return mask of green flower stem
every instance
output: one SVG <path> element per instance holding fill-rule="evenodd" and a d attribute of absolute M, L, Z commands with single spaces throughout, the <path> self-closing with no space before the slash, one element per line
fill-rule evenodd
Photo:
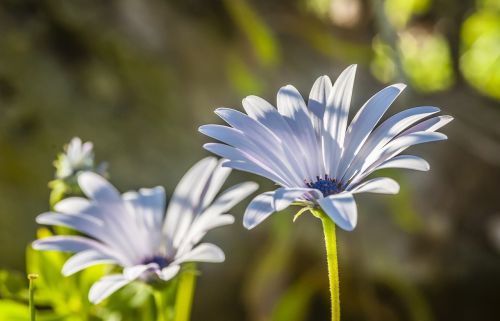
<path fill-rule="evenodd" d="M 154 289 L 153 294 L 154 299 L 156 308 L 156 321 L 170 321 L 168 315 L 168 311 L 167 301 L 165 297 L 165 291 L 162 291 L 162 289 Z"/>
<path fill-rule="evenodd" d="M 317 217 L 322 221 L 326 247 L 329 281 L 331 299 L 332 317 L 332 321 L 340 321 L 340 294 L 339 296 L 340 288 L 338 266 L 336 234 L 336 226 L 332 219 L 321 210 L 319 209 L 311 209 L 312 214 Z"/>
<path fill-rule="evenodd" d="M 30 319 L 31 321 L 35 321 L 36 319 L 36 310 L 34 300 L 34 280 L 38 278 L 38 275 L 36 274 L 30 274 L 28 275 L 29 283 L 29 301 Z"/>
<path fill-rule="evenodd" d="M 178 286 L 176 299 L 175 304 L 175 312 L 174 321 L 189 321 L 190 319 L 192 305 L 197 274 L 196 269 L 196 265 L 193 263 L 189 263 L 184 265 L 183 270 L 180 277 Z"/>

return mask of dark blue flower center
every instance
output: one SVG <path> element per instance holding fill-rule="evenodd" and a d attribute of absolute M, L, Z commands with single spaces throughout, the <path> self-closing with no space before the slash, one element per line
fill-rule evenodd
<path fill-rule="evenodd" d="M 163 256 L 157 256 L 154 256 L 143 261 L 143 264 L 146 264 L 155 263 L 159 265 L 160 269 L 162 269 L 168 266 L 172 261 L 167 258 Z"/>
<path fill-rule="evenodd" d="M 316 189 L 322 192 L 323 196 L 327 196 L 341 192 L 343 190 L 342 185 L 340 182 L 338 182 L 334 179 L 329 178 L 328 175 L 325 175 L 324 178 L 317 176 L 315 182 L 305 182 L 308 187 Z"/>

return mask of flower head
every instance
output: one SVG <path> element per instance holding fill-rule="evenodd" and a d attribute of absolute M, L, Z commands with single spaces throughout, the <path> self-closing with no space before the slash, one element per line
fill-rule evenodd
<path fill-rule="evenodd" d="M 55 163 L 56 169 L 56 178 L 63 179 L 73 175 L 80 171 L 89 171 L 94 169 L 94 155 L 92 142 L 87 142 L 83 143 L 79 137 L 74 137 L 65 148 L 64 153 L 61 153 Z"/>
<path fill-rule="evenodd" d="M 40 250 L 53 250 L 77 253 L 66 261 L 62 271 L 64 275 L 69 275 L 96 264 L 114 264 L 123 267 L 123 273 L 105 276 L 93 285 L 89 294 L 90 301 L 97 303 L 127 284 L 137 279 L 148 281 L 168 281 L 176 275 L 182 263 L 191 261 L 206 262 L 223 262 L 225 257 L 221 249 L 215 245 L 207 243 L 198 244 L 207 232 L 214 228 L 233 223 L 234 217 L 225 213 L 257 188 L 257 184 L 250 182 L 241 183 L 230 188 L 216 197 L 229 174 L 231 170 L 223 167 L 215 158 L 209 157 L 198 162 L 186 173 L 177 186 L 165 214 L 165 192 L 162 187 L 146 188 L 121 194 L 104 178 L 93 172 L 83 172 L 78 177 L 78 182 L 81 189 L 88 198 L 76 197 L 66 198 L 55 205 L 55 212 L 42 213 L 36 218 L 39 224 L 68 227 L 80 232 L 85 236 L 54 236 L 34 241 L 33 248 Z"/>
<path fill-rule="evenodd" d="M 347 67 L 333 85 L 327 76 L 319 77 L 312 87 L 307 105 L 298 91 L 290 85 L 281 88 L 277 95 L 277 108 L 259 97 L 251 96 L 244 98 L 243 104 L 246 114 L 232 109 L 220 108 L 215 111 L 230 126 L 212 125 L 200 126 L 200 132 L 223 143 L 210 143 L 203 145 L 207 150 L 227 159 L 222 165 L 232 168 L 253 173 L 268 178 L 280 186 L 277 190 L 264 193 L 253 199 L 246 211 L 244 218 L 245 227 L 252 228 L 276 211 L 282 210 L 295 202 L 311 207 L 321 207 L 334 221 L 338 226 L 346 230 L 353 230 L 357 223 L 357 208 L 352 194 L 364 192 L 394 194 L 399 192 L 399 185 L 391 178 L 377 178 L 365 180 L 374 171 L 384 168 L 404 168 L 425 171 L 429 169 L 429 163 L 414 155 L 398 155 L 412 145 L 446 139 L 445 134 L 434 132 L 452 120 L 451 116 L 432 116 L 441 110 L 428 106 L 410 108 L 394 115 L 377 126 L 384 113 L 405 87 L 402 83 L 389 86 L 374 95 L 362 106 L 348 126 L 348 117 L 356 66 Z"/>

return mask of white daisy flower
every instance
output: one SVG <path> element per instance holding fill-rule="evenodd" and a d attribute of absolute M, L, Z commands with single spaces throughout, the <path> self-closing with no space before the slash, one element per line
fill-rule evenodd
<path fill-rule="evenodd" d="M 274 212 L 283 210 L 293 203 L 311 207 L 319 207 L 330 216 L 337 225 L 345 230 L 353 230 L 357 223 L 357 209 L 353 194 L 365 192 L 395 194 L 399 192 L 399 185 L 391 178 L 377 178 L 365 180 L 374 171 L 384 168 L 404 168 L 425 171 L 429 170 L 429 163 L 414 155 L 398 155 L 412 145 L 447 139 L 445 134 L 434 132 L 452 120 L 451 116 L 431 116 L 441 111 L 437 108 L 428 106 L 411 108 L 398 113 L 377 126 L 385 112 L 406 86 L 402 84 L 396 84 L 385 88 L 373 96 L 361 107 L 348 126 L 348 116 L 356 68 L 354 64 L 347 68 L 339 77 L 333 86 L 329 78 L 325 76 L 319 77 L 312 87 L 307 106 L 298 90 L 290 85 L 281 88 L 277 95 L 277 109 L 265 100 L 255 96 L 246 97 L 242 104 L 247 114 L 228 108 L 219 108 L 214 112 L 231 126 L 207 125 L 200 127 L 200 132 L 223 143 L 210 143 L 203 146 L 208 150 L 226 159 L 224 166 L 253 173 L 268 178 L 280 186 L 277 190 L 258 195 L 249 205 L 244 216 L 244 226 L 250 229 L 257 225 Z"/>
<path fill-rule="evenodd" d="M 252 182 L 241 183 L 230 188 L 215 198 L 232 169 L 222 167 L 215 158 L 209 157 L 198 162 L 186 173 L 177 186 L 165 214 L 165 190 L 161 187 L 128 192 L 121 195 L 107 180 L 93 172 L 83 172 L 78 177 L 78 182 L 81 189 L 88 198 L 76 197 L 66 198 L 55 205 L 55 212 L 42 213 L 36 218 L 39 224 L 68 227 L 85 235 L 83 236 L 55 236 L 35 241 L 32 246 L 38 250 L 53 250 L 75 253 L 63 266 L 62 273 L 67 276 L 97 264 L 113 264 L 123 267 L 123 273 L 105 276 L 93 285 L 89 293 L 90 302 L 98 303 L 122 287 L 137 279 L 148 281 L 168 281 L 177 274 L 183 262 L 223 262 L 225 257 L 221 249 L 215 245 L 207 243 L 198 244 L 207 232 L 213 228 L 233 223 L 234 217 L 225 213 L 239 202 L 257 189 L 257 184 Z"/>
<path fill-rule="evenodd" d="M 83 143 L 79 137 L 74 137 L 66 147 L 64 152 L 58 157 L 57 166 L 56 177 L 62 179 L 63 179 L 72 175 L 79 171 L 91 170 L 94 165 L 94 157 L 93 146 L 92 142 L 87 142 Z"/>

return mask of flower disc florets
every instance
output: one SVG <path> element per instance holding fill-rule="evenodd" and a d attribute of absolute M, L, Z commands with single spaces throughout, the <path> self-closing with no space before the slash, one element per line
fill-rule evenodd
<path fill-rule="evenodd" d="M 173 261 L 173 260 L 166 257 L 160 255 L 156 255 L 151 258 L 144 260 L 143 264 L 146 265 L 151 263 L 155 263 L 158 264 L 159 268 L 162 269 L 170 265 Z"/>
<path fill-rule="evenodd" d="M 343 190 L 341 182 L 338 182 L 334 179 L 328 177 L 328 175 L 325 175 L 323 179 L 319 176 L 317 176 L 315 182 L 307 182 L 306 180 L 306 184 L 309 188 L 313 188 L 318 190 L 322 193 L 324 197 L 335 194 L 339 193 Z"/>

